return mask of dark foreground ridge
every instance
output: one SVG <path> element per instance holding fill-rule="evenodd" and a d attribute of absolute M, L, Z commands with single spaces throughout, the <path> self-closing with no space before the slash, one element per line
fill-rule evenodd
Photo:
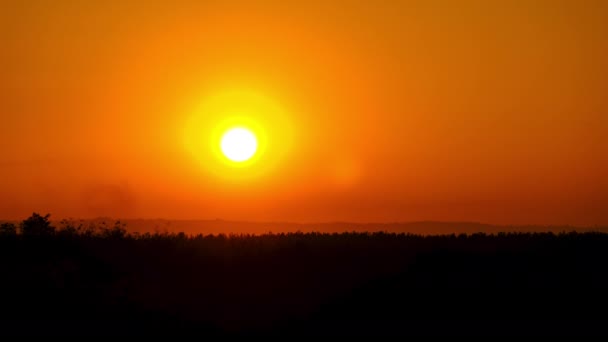
<path fill-rule="evenodd" d="M 67 224 L 60 230 L 53 229 L 46 217 L 35 215 L 17 227 L 7 224 L 0 226 L 0 335 L 50 335 L 219 336 L 348 336 L 413 335 L 436 336 L 473 335 L 608 335 L 605 324 L 608 320 L 608 235 L 601 233 L 532 233 L 425 236 L 388 233 L 342 233 L 338 234 L 298 233 L 243 236 L 164 234 L 128 235 L 120 224 L 108 228 L 84 229 Z"/>

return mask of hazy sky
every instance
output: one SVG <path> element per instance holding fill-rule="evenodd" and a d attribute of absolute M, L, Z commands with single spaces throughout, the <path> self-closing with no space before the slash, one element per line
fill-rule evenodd
<path fill-rule="evenodd" d="M 505 224 L 608 224 L 608 1 L 561 0 L 515 1 L 141 1 L 0 1 L 0 218 L 22 218 L 33 211 L 50 212 L 56 217 L 219 218 L 245 220 L 335 221 L 471 220 Z M 267 146 L 264 157 L 247 167 L 235 170 L 184 142 L 199 132 L 202 140 L 223 119 L 222 104 L 211 106 L 215 98 L 239 92 L 266 99 L 248 114 L 265 132 Z"/>

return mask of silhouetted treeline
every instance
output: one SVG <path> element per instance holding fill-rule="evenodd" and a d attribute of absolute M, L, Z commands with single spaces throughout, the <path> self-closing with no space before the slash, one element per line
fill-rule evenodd
<path fill-rule="evenodd" d="M 387 233 L 344 233 L 338 234 L 296 233 L 247 236 L 164 234 L 128 234 L 120 222 L 94 227 L 85 227 L 66 221 L 54 228 L 47 216 L 35 214 L 20 224 L 0 225 L 0 335 L 120 335 L 159 336 L 196 335 L 203 337 L 221 335 L 342 336 L 415 335 L 606 335 L 608 292 L 608 235 L 600 233 L 538 233 L 425 236 Z"/>

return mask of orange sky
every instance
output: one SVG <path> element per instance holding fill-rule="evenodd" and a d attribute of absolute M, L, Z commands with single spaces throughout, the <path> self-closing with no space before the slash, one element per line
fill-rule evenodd
<path fill-rule="evenodd" d="M 476 1 L 165 1 L 6 1 L 0 1 L 0 125 L 0 218 L 20 219 L 34 211 L 50 212 L 56 217 L 220 218 L 233 220 L 356 221 L 470 220 L 501 224 L 608 224 L 608 51 L 608 2 L 602 0 Z M 209 151 L 194 151 L 183 142 L 198 130 L 202 136 L 222 120 L 222 112 L 205 110 L 210 100 L 231 92 L 245 92 L 267 100 L 250 115 L 264 128 L 268 141 L 266 154 L 246 169 L 232 170 L 209 156 Z M 271 115 L 265 108 L 281 108 Z"/>

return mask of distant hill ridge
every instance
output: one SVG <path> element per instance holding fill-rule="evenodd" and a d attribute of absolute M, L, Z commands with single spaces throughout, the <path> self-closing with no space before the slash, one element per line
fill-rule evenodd
<path fill-rule="evenodd" d="M 323 233 L 360 232 L 377 232 L 382 231 L 392 233 L 407 233 L 425 235 L 450 234 L 470 234 L 480 232 L 489 234 L 503 232 L 554 232 L 554 233 L 575 231 L 582 232 L 591 231 L 608 232 L 608 226 L 597 226 L 587 227 L 564 225 L 497 225 L 474 222 L 454 222 L 432 221 L 377 223 L 328 222 L 312 223 L 232 221 L 219 219 L 211 220 L 180 220 L 158 219 L 117 219 L 105 217 L 96 219 L 72 220 L 76 222 L 81 222 L 86 225 L 90 224 L 112 226 L 118 221 L 126 225 L 126 231 L 144 233 L 183 232 L 189 234 L 255 234 L 291 232 L 319 232 Z M 61 226 L 57 220 L 54 225 Z"/>

